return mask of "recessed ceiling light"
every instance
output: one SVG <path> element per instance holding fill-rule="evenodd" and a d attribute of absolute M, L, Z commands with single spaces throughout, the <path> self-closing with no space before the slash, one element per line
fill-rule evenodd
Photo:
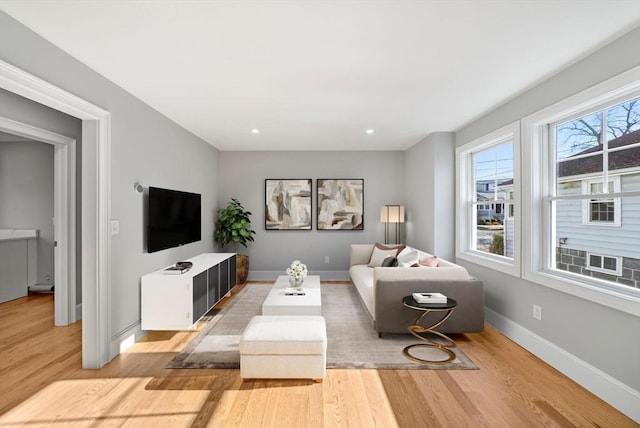
<path fill-rule="evenodd" d="M 258 129 L 252 129 L 251 132 L 255 134 L 259 134 L 260 132 L 260 130 Z"/>
<path fill-rule="evenodd" d="M 372 129 L 367 129 L 366 132 L 366 134 L 373 134 L 374 132 L 374 130 Z"/>

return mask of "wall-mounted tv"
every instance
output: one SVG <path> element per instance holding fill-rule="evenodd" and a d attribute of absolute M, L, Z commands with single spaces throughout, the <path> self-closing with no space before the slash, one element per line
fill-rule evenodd
<path fill-rule="evenodd" d="M 147 252 L 151 253 L 201 240 L 201 195 L 197 194 L 153 187 L 149 187 L 148 198 L 147 245 Z"/>

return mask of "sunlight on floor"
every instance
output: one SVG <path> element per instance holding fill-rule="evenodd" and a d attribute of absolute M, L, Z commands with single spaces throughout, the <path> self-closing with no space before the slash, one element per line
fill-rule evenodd
<path fill-rule="evenodd" d="M 154 331 L 150 332 L 132 346 L 128 347 L 122 354 L 131 353 L 166 353 L 168 352 L 175 353 L 176 343 L 179 348 L 186 346 L 192 339 L 196 337 L 200 329 L 186 331 Z"/>
<path fill-rule="evenodd" d="M 90 425 L 101 423 L 119 425 L 126 421 L 141 426 L 189 426 L 202 407 L 209 393 L 207 390 L 178 390 L 148 391 L 144 388 L 152 378 L 135 378 L 93 379 L 58 381 L 44 388 L 30 398 L 0 417 L 0 426 L 7 427 L 28 425 L 33 426 L 51 426 Z M 171 411 L 172 405 L 177 405 L 179 412 Z M 166 406 L 159 406 L 157 401 L 166 402 Z M 128 399 L 134 395 L 136 399 Z M 68 397 L 73 397 L 71 402 Z M 159 412 L 158 409 L 166 409 Z"/>

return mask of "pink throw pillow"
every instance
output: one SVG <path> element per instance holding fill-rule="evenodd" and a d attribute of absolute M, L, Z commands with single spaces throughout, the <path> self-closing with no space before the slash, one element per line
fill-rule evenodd
<path fill-rule="evenodd" d="M 436 256 L 430 256 L 420 261 L 419 264 L 420 266 L 429 267 L 437 267 L 439 262 L 438 257 Z"/>

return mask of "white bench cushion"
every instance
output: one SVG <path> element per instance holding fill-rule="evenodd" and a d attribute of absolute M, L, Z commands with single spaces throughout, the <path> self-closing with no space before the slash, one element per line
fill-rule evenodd
<path fill-rule="evenodd" d="M 242 335 L 239 346 L 241 355 L 317 355 L 326 353 L 327 340 L 325 320 L 323 316 L 301 315 L 260 315 L 252 318 Z"/>

